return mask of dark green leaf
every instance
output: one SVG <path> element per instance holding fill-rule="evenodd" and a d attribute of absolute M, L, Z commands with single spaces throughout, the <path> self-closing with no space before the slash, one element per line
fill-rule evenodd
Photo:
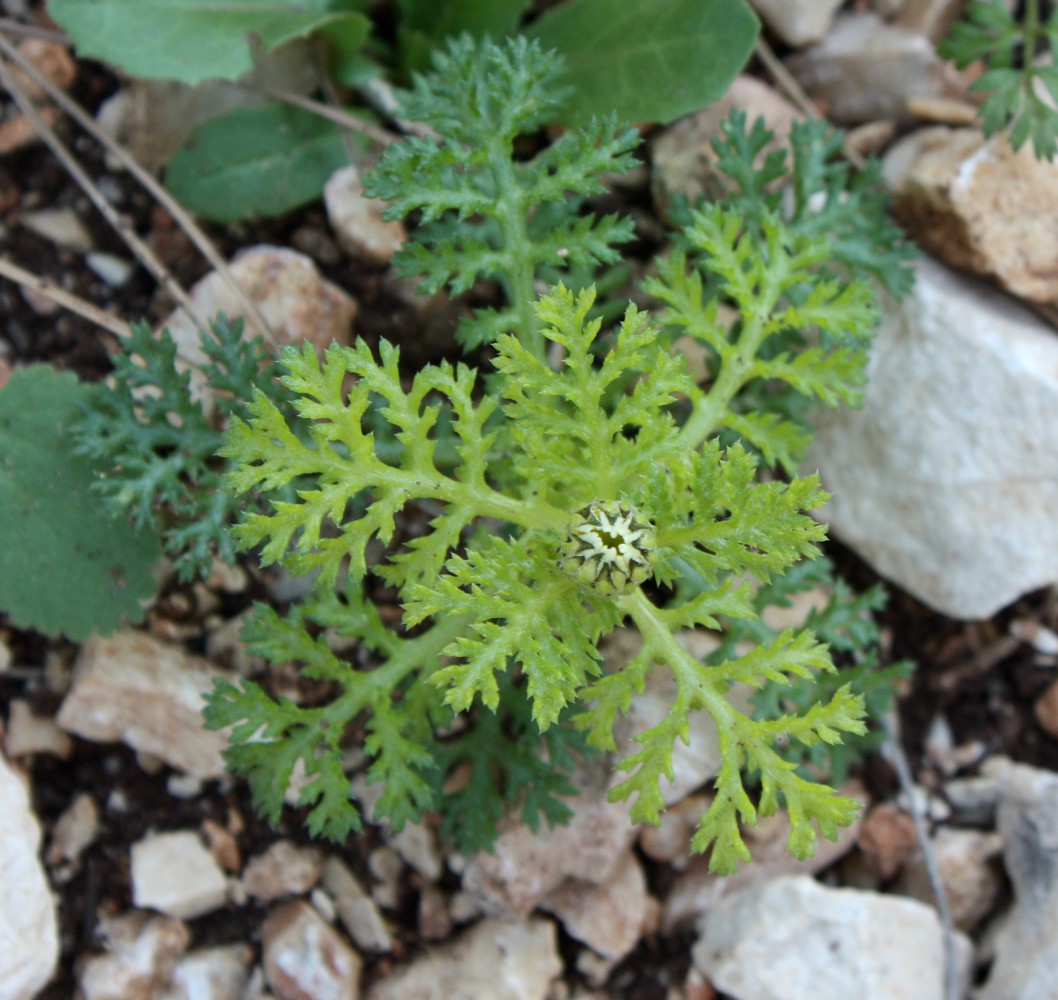
<path fill-rule="evenodd" d="M 0 607 L 18 625 L 78 640 L 86 639 L 93 630 L 106 633 L 142 617 L 141 601 L 147 600 L 156 588 L 150 566 L 161 555 L 158 541 L 151 533 L 136 533 L 124 519 L 111 519 L 92 487 L 96 477 L 90 461 L 71 453 L 72 433 L 90 390 L 69 373 L 58 373 L 48 365 L 17 370 L 0 393 L 0 568 Z"/>
<path fill-rule="evenodd" d="M 327 179 L 349 161 L 338 127 L 321 117 L 277 102 L 250 109 L 240 109 L 211 120 L 195 130 L 187 145 L 173 157 L 166 174 L 166 186 L 187 207 L 211 219 L 224 222 L 255 216 L 277 216 L 318 198 Z"/>
<path fill-rule="evenodd" d="M 667 122 L 721 98 L 752 52 L 760 29 L 755 15 L 743 0 L 646 0 L 637 4 L 622 0 L 572 0 L 545 13 L 526 33 L 567 58 L 567 80 L 574 86 L 574 96 L 562 107 L 562 116 L 568 124 L 584 123 L 593 116 L 615 115 L 624 122 Z"/>

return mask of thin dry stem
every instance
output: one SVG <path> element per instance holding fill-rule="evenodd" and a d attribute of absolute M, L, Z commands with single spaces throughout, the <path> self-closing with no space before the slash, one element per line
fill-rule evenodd
<path fill-rule="evenodd" d="M 165 266 L 107 200 L 54 130 L 47 124 L 11 73 L 6 62 L 0 58 L 0 83 L 8 92 L 19 109 L 26 117 L 51 151 L 137 258 L 190 316 L 197 327 L 204 331 L 206 327 L 198 315 L 188 295 Z"/>
<path fill-rule="evenodd" d="M 944 995 L 947 1000 L 960 1000 L 961 993 L 957 970 L 955 947 L 955 933 L 949 904 L 933 848 L 926 829 L 924 817 L 917 797 L 909 764 L 900 740 L 899 721 L 895 711 L 889 711 L 881 719 L 885 734 L 885 751 L 894 766 L 902 792 L 906 798 L 929 881 L 935 900 L 942 932 L 944 967 Z"/>
<path fill-rule="evenodd" d="M 237 85 L 243 88 L 275 99 L 310 112 L 334 122 L 341 127 L 360 132 L 382 145 L 388 145 L 400 138 L 397 134 L 389 131 L 365 119 L 343 110 L 284 89 L 261 84 L 238 81 Z"/>
<path fill-rule="evenodd" d="M 129 336 L 128 325 L 116 317 L 82 298 L 61 288 L 49 279 L 35 274 L 4 258 L 0 258 L 0 275 L 11 280 L 56 303 L 66 309 L 90 321 L 123 339 Z"/>
<path fill-rule="evenodd" d="M 90 116 L 74 101 L 27 60 L 0 33 L 0 52 L 12 60 L 45 91 L 52 100 L 121 163 L 133 178 L 141 184 L 172 217 L 236 296 L 261 333 L 271 336 L 270 326 L 258 307 L 232 273 L 229 266 L 208 236 L 185 209 L 165 189 L 127 150 L 99 128 Z"/>

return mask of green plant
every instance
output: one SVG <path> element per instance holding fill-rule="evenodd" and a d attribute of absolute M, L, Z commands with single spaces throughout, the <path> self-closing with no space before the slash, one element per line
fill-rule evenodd
<path fill-rule="evenodd" d="M 263 385 L 273 400 L 282 401 L 282 389 L 273 377 L 272 359 L 261 338 L 243 339 L 243 320 L 230 321 L 220 314 L 200 343 L 207 361 L 199 368 L 200 386 L 193 388 L 191 370 L 177 361 L 177 346 L 166 329 L 157 338 L 145 323 L 133 324 L 123 349 L 110 357 L 115 369 L 109 383 L 87 388 L 75 434 L 75 450 L 91 463 L 97 474 L 95 490 L 115 516 L 130 518 L 135 526 L 162 538 L 180 579 L 186 581 L 207 574 L 215 555 L 231 564 L 235 550 L 227 530 L 236 520 L 240 502 L 222 487 L 228 465 L 217 457 L 227 420 L 242 412 L 255 386 Z M 205 393 L 214 401 L 207 407 Z"/>
<path fill-rule="evenodd" d="M 713 205 L 696 211 L 686 237 L 712 277 L 713 298 L 704 298 L 702 277 L 679 253 L 670 258 L 649 290 L 666 304 L 666 321 L 704 343 L 716 358 L 717 378 L 706 388 L 698 387 L 645 314 L 630 307 L 614 336 L 600 340 L 600 322 L 587 319 L 595 294 L 555 288 L 537 303 L 535 329 L 566 357 L 558 372 L 511 332 L 497 337 L 493 393 L 480 396 L 472 370 L 430 365 L 403 384 L 396 349 L 383 342 L 378 360 L 365 345 L 331 348 L 322 364 L 310 350 L 285 352 L 283 380 L 308 437 L 296 436 L 280 408 L 257 392 L 247 420 L 234 419 L 222 454 L 236 465 L 228 480 L 236 492 L 285 490 L 295 478 L 314 485 L 247 518 L 235 531 L 238 543 L 298 573 L 315 572 L 322 595 L 340 584 L 350 609 L 345 626 L 381 657 L 374 670 L 343 662 L 299 620 L 263 614 L 254 625 L 255 646 L 276 659 L 297 659 L 307 675 L 331 682 L 338 693 L 327 705 L 308 707 L 271 699 L 253 682 L 217 684 L 205 716 L 210 727 L 234 726 L 229 762 L 249 777 L 260 806 L 274 820 L 297 761 L 310 779 L 300 793 L 314 831 L 339 838 L 362 823 L 340 764 L 341 740 L 349 722 L 366 712 L 369 780 L 385 784 L 375 815 L 398 825 L 438 804 L 439 727 L 477 703 L 499 708 L 504 673 L 515 680 L 541 733 L 568 722 L 594 748 L 613 750 L 613 724 L 654 667 L 672 670 L 679 691 L 666 721 L 638 737 L 641 749 L 616 765 L 630 774 L 611 794 L 634 799 L 633 819 L 657 822 L 674 741 L 685 735 L 689 712 L 703 708 L 716 719 L 723 759 L 714 800 L 694 839 L 697 851 L 712 846 L 711 866 L 725 872 L 748 855 L 737 824 L 785 806 L 793 819 L 789 848 L 801 857 L 811 853 L 817 828 L 828 837 L 854 816 L 855 803 L 797 774 L 773 745 L 780 737 L 812 746 L 864 731 L 862 699 L 845 687 L 802 712 L 759 721 L 739 713 L 725 697 L 731 683 L 784 683 L 834 669 L 827 648 L 806 630 L 791 630 L 708 668 L 683 651 L 673 636 L 682 627 L 724 628 L 724 622 L 755 617 L 750 576 L 765 584 L 815 552 L 824 530 L 804 512 L 826 499 L 814 478 L 757 482 L 758 462 L 738 444 L 722 449 L 715 435 L 732 421 L 731 401 L 753 380 L 781 381 L 828 404 L 857 399 L 865 355 L 848 345 L 869 336 L 875 317 L 872 293 L 862 281 L 837 282 L 819 272 L 831 254 L 825 238 L 792 232 L 770 210 L 759 213 L 759 238 L 731 211 Z M 618 672 L 602 674 L 597 643 L 622 622 L 631 622 L 644 638 L 642 652 Z M 411 636 L 399 638 L 381 629 L 368 599 L 375 581 L 396 589 Z M 418 537 L 401 539 L 396 516 L 424 503 L 434 518 Z M 366 420 L 387 422 L 401 449 L 383 460 Z M 444 413 L 457 446 L 455 464 L 439 461 L 435 427 Z M 818 333 L 820 343 L 796 353 L 769 350 L 793 330 Z M 785 433 L 779 417 L 753 430 L 754 442 L 768 448 Z M 735 302 L 743 320 L 730 330 L 717 319 L 720 296 Z M 754 805 L 743 785 L 744 768 L 760 772 L 760 800 Z M 675 603 L 665 595 L 690 580 L 695 596 Z M 680 424 L 674 417 L 678 397 L 691 403 Z"/>
<path fill-rule="evenodd" d="M 1030 140 L 1037 158 L 1051 160 L 1058 151 L 1058 112 L 1054 109 L 1058 96 L 1058 67 L 1052 61 L 1058 49 L 1058 8 L 1046 19 L 1042 18 L 1039 0 L 1026 0 L 1020 22 L 1001 0 L 973 0 L 967 6 L 964 20 L 955 23 L 938 46 L 938 53 L 962 69 L 980 60 L 986 69 L 970 88 L 974 92 L 987 95 L 979 111 L 982 128 L 988 136 L 1009 128 L 1008 141 L 1016 150 Z"/>
<path fill-rule="evenodd" d="M 96 476 L 90 463 L 72 452 L 72 437 L 90 389 L 70 373 L 60 373 L 47 365 L 16 370 L 0 393 L 0 535 L 0 606 L 14 624 L 81 641 L 95 631 L 106 633 L 143 617 L 143 605 L 156 589 L 151 569 L 161 552 L 153 535 L 135 531 L 124 516 L 112 517 L 92 489 Z"/>
<path fill-rule="evenodd" d="M 578 212 L 582 198 L 605 191 L 600 174 L 625 172 L 636 163 L 630 151 L 638 145 L 638 134 L 602 121 L 568 133 L 527 160 L 515 156 L 515 140 L 555 119 L 564 93 L 558 83 L 562 60 L 522 37 L 502 46 L 483 46 L 464 36 L 434 56 L 434 73 L 419 78 L 404 102 L 405 114 L 441 133 L 442 141 L 413 138 L 388 148 L 365 180 L 365 192 L 390 203 L 386 218 L 401 218 L 416 210 L 422 218 L 414 238 L 398 253 L 395 263 L 399 273 L 423 278 L 422 289 L 427 295 L 447 286 L 456 294 L 467 291 L 481 277 L 500 281 L 508 303 L 501 309 L 482 309 L 460 326 L 459 337 L 466 347 L 491 343 L 504 331 L 515 328 L 538 356 L 545 346 L 533 309 L 539 272 L 545 267 L 589 267 L 616 262 L 620 257 L 615 245 L 632 239 L 632 220 L 609 216 L 599 219 Z"/>

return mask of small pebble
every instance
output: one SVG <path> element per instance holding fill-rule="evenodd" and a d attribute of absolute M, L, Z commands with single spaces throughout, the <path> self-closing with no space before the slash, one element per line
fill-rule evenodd
<path fill-rule="evenodd" d="M 135 266 L 132 262 L 112 254 L 101 252 L 89 252 L 85 258 L 85 263 L 99 278 L 112 288 L 120 288 L 127 284 L 134 272 Z"/>

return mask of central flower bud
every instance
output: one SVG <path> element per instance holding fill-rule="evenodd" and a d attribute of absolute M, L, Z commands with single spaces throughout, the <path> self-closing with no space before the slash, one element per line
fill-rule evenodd
<path fill-rule="evenodd" d="M 649 578 L 653 567 L 656 545 L 654 525 L 631 504 L 621 501 L 593 501 L 575 515 L 559 550 L 563 570 L 579 583 L 591 587 L 608 596 L 626 595 Z"/>

